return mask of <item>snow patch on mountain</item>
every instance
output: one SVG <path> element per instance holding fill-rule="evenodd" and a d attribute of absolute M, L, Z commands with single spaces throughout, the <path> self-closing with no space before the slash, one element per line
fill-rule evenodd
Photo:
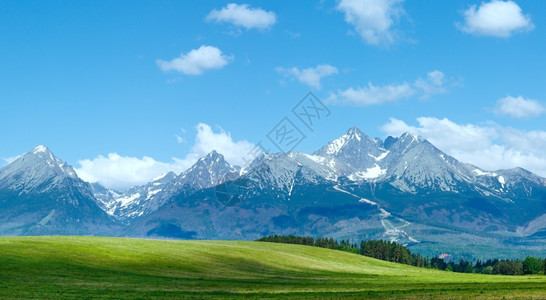
<path fill-rule="evenodd" d="M 392 242 L 397 242 L 402 239 L 406 239 L 417 244 L 419 241 L 409 235 L 402 229 L 412 224 L 411 223 L 401 218 L 395 217 L 389 212 L 382 207 L 378 203 L 365 198 L 360 197 L 354 194 L 343 189 L 339 185 L 335 185 L 333 188 L 338 191 L 352 196 L 356 198 L 359 198 L 359 202 L 368 204 L 376 207 L 379 211 L 379 217 L 381 221 L 384 231 L 383 235 L 388 238 Z M 400 223 L 403 225 L 396 226 L 395 223 Z"/>
<path fill-rule="evenodd" d="M 485 172 L 479 169 L 474 169 L 473 172 L 478 176 L 490 176 L 494 177 L 499 176 L 496 173 L 492 172 Z"/>
<path fill-rule="evenodd" d="M 377 156 L 377 157 L 370 154 L 368 155 L 373 158 L 377 161 L 381 161 L 382 160 L 388 155 L 390 151 L 386 151 L 381 154 L 382 155 Z"/>
<path fill-rule="evenodd" d="M 121 207 L 126 207 L 131 204 L 137 199 L 141 197 L 141 194 L 138 192 L 133 194 L 124 196 L 117 199 L 118 202 L 120 203 Z"/>
<path fill-rule="evenodd" d="M 362 173 L 361 174 L 361 178 L 366 179 L 373 179 L 377 178 L 386 174 L 387 169 L 383 169 L 378 165 L 376 164 L 374 167 L 366 169 L 366 171 Z"/>
<path fill-rule="evenodd" d="M 502 185 L 503 189 L 506 182 L 505 178 L 503 176 L 499 176 L 498 179 L 499 183 Z"/>
<path fill-rule="evenodd" d="M 346 134 L 331 142 L 326 146 L 325 150 L 326 154 L 331 155 L 335 155 L 339 153 L 339 152 L 343 147 L 346 143 L 350 136 Z M 357 139 L 360 140 L 360 139 L 361 138 Z"/>
<path fill-rule="evenodd" d="M 365 171 L 358 171 L 347 176 L 350 180 L 355 181 L 370 180 L 379 178 L 385 175 L 387 170 L 386 169 L 382 169 L 377 165 L 374 166 L 374 167 L 366 169 Z"/>

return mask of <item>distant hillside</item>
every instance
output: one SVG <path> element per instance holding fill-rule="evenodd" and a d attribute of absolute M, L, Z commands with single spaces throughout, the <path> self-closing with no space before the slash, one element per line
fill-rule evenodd
<path fill-rule="evenodd" d="M 253 242 L 227 241 L 166 241 L 131 239 L 86 237 L 10 237 L 0 239 L 0 298 L 97 298 L 101 297 L 121 299 L 148 298 L 212 297 L 217 298 L 251 297 L 255 298 L 286 297 L 308 298 L 327 297 L 389 297 L 440 298 L 499 297 L 543 297 L 546 293 L 546 278 L 542 276 L 501 276 L 462 274 L 430 270 L 381 261 L 345 252 L 307 246 Z"/>

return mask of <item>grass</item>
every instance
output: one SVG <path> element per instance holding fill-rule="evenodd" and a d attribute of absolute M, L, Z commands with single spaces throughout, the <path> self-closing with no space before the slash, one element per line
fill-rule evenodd
<path fill-rule="evenodd" d="M 313 247 L 295 245 L 236 241 L 167 241 L 115 238 L 88 237 L 0 237 L 0 299 L 35 298 L 39 299 L 58 298 L 113 298 L 117 299 L 182 298 L 232 298 L 237 297 L 260 298 L 288 297 L 303 298 L 358 298 L 365 297 L 388 298 L 435 298 L 456 299 L 479 298 L 546 298 L 546 276 L 500 276 L 452 273 L 419 268 L 386 262 L 344 252 Z"/>

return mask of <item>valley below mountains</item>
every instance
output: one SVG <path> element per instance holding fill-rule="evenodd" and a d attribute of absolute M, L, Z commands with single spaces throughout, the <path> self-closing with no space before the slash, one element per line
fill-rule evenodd
<path fill-rule="evenodd" d="M 413 251 L 430 256 L 445 254 L 453 259 L 514 258 L 528 255 L 543 256 L 546 250 L 546 179 L 520 168 L 491 171 L 461 162 L 441 151 L 426 140 L 409 133 L 383 140 L 368 137 L 357 128 L 350 128 L 346 133 L 311 154 L 298 152 L 262 154 L 249 165 L 243 168 L 229 164 L 220 153 L 213 151 L 200 159 L 190 168 L 180 174 L 169 173 L 123 192 L 110 190 L 97 183 L 87 183 L 79 178 L 73 168 L 59 159 L 46 146 L 39 146 L 0 170 L 0 235 L 93 235 L 179 239 L 224 239 L 251 240 L 270 235 L 320 236 L 341 239 L 384 239 L 406 245 Z"/>

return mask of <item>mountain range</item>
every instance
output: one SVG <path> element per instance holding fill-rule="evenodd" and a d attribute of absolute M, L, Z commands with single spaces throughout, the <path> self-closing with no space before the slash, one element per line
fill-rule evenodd
<path fill-rule="evenodd" d="M 33 235 L 58 234 L 107 235 L 164 238 L 234 239 L 253 239 L 272 234 L 293 234 L 358 239 L 386 239 L 405 244 L 411 249 L 430 256 L 448 252 L 455 257 L 476 258 L 483 256 L 512 257 L 520 255 L 542 255 L 546 249 L 546 179 L 520 168 L 506 170 L 488 171 L 459 161 L 441 151 L 427 141 L 411 133 L 383 140 L 368 137 L 357 128 L 350 128 L 346 133 L 311 154 L 296 152 L 260 155 L 246 168 L 231 165 L 215 150 L 199 160 L 182 174 L 168 173 L 142 186 L 134 187 L 122 193 L 104 188 L 98 183 L 89 184 L 79 179 L 71 167 L 57 158 L 44 146 L 39 146 L 0 170 L 0 235 Z"/>

